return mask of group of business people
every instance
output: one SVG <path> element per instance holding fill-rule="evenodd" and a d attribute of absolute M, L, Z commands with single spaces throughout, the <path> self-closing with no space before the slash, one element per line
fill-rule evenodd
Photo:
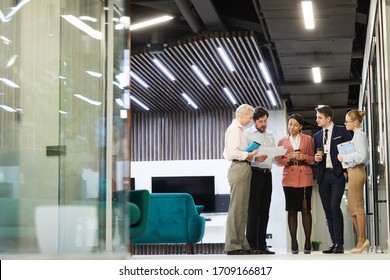
<path fill-rule="evenodd" d="M 368 161 L 368 143 L 367 138 L 361 127 L 365 111 L 351 110 L 345 115 L 345 127 L 333 123 L 333 111 L 331 107 L 323 105 L 316 107 L 316 123 L 321 129 L 312 136 L 301 133 L 305 119 L 299 114 L 292 114 L 288 119 L 288 135 L 279 140 L 278 145 L 286 148 L 286 154 L 272 158 L 259 154 L 257 149 L 249 152 L 245 151 L 248 145 L 254 141 L 259 143 L 264 147 L 276 147 L 273 134 L 267 129 L 268 111 L 261 107 L 254 108 L 246 103 L 237 108 L 236 117 L 226 131 L 225 140 L 224 158 L 232 162 L 227 174 L 230 187 L 230 202 L 226 226 L 225 250 L 228 255 L 267 254 L 275 254 L 267 248 L 266 235 L 272 191 L 272 163 L 283 168 L 282 184 L 285 196 L 285 208 L 288 214 L 288 225 L 291 238 L 291 254 L 298 254 L 299 248 L 297 238 L 298 212 L 301 212 L 303 228 L 305 236 L 304 253 L 311 254 L 311 231 L 312 227 L 311 200 L 313 181 L 312 164 L 318 165 L 318 179 L 319 192 L 325 215 L 332 244 L 322 252 L 326 254 L 337 254 L 344 253 L 344 232 L 343 215 L 340 204 L 345 190 L 345 185 L 348 178 L 348 206 L 358 237 L 356 246 L 350 253 L 360 253 L 369 248 L 369 241 L 366 236 L 366 218 L 363 203 L 363 187 L 366 179 L 365 166 Z M 353 150 L 345 154 L 339 152 L 337 145 L 352 140 Z M 253 125 L 246 128 L 252 121 Z"/>

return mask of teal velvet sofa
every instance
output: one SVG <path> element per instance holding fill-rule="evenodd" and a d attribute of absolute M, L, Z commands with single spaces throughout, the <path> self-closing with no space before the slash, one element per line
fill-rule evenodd
<path fill-rule="evenodd" d="M 150 194 L 148 190 L 132 190 L 129 195 L 129 199 L 128 206 L 130 221 L 130 228 L 129 232 L 131 240 L 135 238 L 139 237 L 143 235 L 146 229 L 149 217 Z"/>
<path fill-rule="evenodd" d="M 149 217 L 145 233 L 141 236 L 133 239 L 133 244 L 192 244 L 192 245 L 201 241 L 203 237 L 205 229 L 205 218 L 199 215 L 191 195 L 187 193 L 151 193 L 150 196 L 149 213 Z"/>

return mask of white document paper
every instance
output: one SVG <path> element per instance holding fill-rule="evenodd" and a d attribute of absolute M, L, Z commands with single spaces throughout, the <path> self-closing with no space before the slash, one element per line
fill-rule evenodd
<path fill-rule="evenodd" d="M 286 154 L 287 150 L 282 146 L 277 146 L 275 147 L 262 147 L 258 149 L 258 153 L 257 154 L 258 156 L 262 155 L 266 155 L 269 157 L 282 156 Z"/>

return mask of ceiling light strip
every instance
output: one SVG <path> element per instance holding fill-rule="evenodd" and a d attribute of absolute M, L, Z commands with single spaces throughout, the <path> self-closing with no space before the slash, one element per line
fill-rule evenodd
<path fill-rule="evenodd" d="M 130 76 L 140 84 L 144 87 L 147 88 L 150 86 L 137 74 L 133 71 L 130 71 Z"/>
<path fill-rule="evenodd" d="M 267 84 L 271 84 L 272 82 L 271 78 L 264 61 L 260 62 L 259 63 L 259 67 L 264 79 L 265 79 L 265 80 Z"/>
<path fill-rule="evenodd" d="M 262 56 L 261 52 L 258 53 L 256 50 L 258 46 L 257 41 L 255 40 L 251 40 L 252 36 L 250 37 L 246 37 L 245 39 L 245 44 L 243 41 L 241 37 L 240 39 L 241 43 L 250 46 L 250 52 L 248 52 L 247 56 L 250 57 L 250 60 L 252 64 L 253 73 L 258 78 L 254 80 L 257 85 L 257 95 L 253 95 L 259 98 L 264 107 L 271 107 L 269 98 L 266 95 L 266 90 L 271 89 L 270 84 L 267 83 L 264 78 L 261 74 L 258 67 L 258 63 L 259 59 L 263 59 Z"/>
<path fill-rule="evenodd" d="M 321 74 L 320 67 L 313 67 L 312 69 L 313 79 L 314 83 L 321 83 Z"/>
<path fill-rule="evenodd" d="M 210 75 L 214 80 L 213 84 L 214 96 L 208 96 L 211 100 L 210 102 L 214 101 L 218 102 L 217 108 L 223 104 L 227 104 L 232 107 L 232 110 L 236 108 L 230 104 L 232 103 L 226 103 L 226 99 L 220 94 L 220 90 L 227 84 L 229 84 L 229 82 L 226 77 L 227 77 L 226 72 L 227 74 L 225 67 L 220 67 L 216 59 L 214 46 L 211 46 L 211 39 L 206 39 L 208 40 L 195 42 L 193 44 L 198 53 L 203 59 L 207 64 L 210 70 Z"/>
<path fill-rule="evenodd" d="M 166 62 L 169 67 L 176 70 L 176 73 L 181 74 L 178 76 L 180 80 L 176 82 L 172 82 L 166 81 L 173 90 L 170 92 L 171 96 L 170 102 L 172 102 L 172 99 L 176 101 L 177 102 L 176 104 L 180 104 L 182 101 L 181 93 L 183 90 L 187 90 L 187 88 L 183 88 L 183 84 L 185 81 L 184 77 L 181 73 L 185 71 L 179 67 L 179 69 L 176 65 L 179 58 L 177 57 L 173 58 L 168 56 L 168 52 L 166 51 L 162 54 L 158 56 L 162 58 L 166 61 Z M 182 110 L 181 106 L 174 111 L 180 111 Z M 162 88 L 162 92 L 166 92 L 167 91 Z M 191 81 L 186 81 L 190 84 L 191 84 Z M 174 104 L 173 104 L 174 107 L 176 105 Z M 190 71 L 189 68 L 188 71 Z M 172 53 L 172 48 L 171 51 Z"/>
<path fill-rule="evenodd" d="M 201 64 L 210 78 L 210 85 L 206 88 L 210 90 L 210 94 L 205 94 L 207 101 L 207 105 L 209 109 L 215 108 L 213 109 L 220 107 L 224 100 L 220 95 L 220 73 L 216 71 L 216 70 L 211 63 L 211 59 L 207 56 L 207 52 L 204 51 L 204 47 L 203 50 L 197 42 L 190 42 L 185 46 L 188 51 L 194 54 L 194 58 Z"/>
<path fill-rule="evenodd" d="M 274 93 L 270 90 L 265 91 L 267 92 L 267 96 L 268 96 L 272 105 L 272 106 L 276 107 L 277 105 L 276 98 L 275 100 Z"/>
<path fill-rule="evenodd" d="M 192 59 L 183 55 L 180 50 L 180 46 L 165 51 L 166 58 L 173 62 L 172 63 L 172 67 L 174 67 L 180 75 L 180 79 L 181 83 L 177 83 L 177 87 L 179 92 L 203 92 L 204 88 L 198 83 L 193 82 L 195 78 L 191 69 L 189 61 Z M 198 99 L 201 98 L 201 95 L 197 95 Z M 203 103 L 205 102 L 200 102 Z"/>
<path fill-rule="evenodd" d="M 166 55 L 170 57 L 170 61 L 172 61 L 172 65 L 176 68 L 178 73 L 180 73 L 180 76 L 183 81 L 182 85 L 181 90 L 185 90 L 182 87 L 187 88 L 191 91 L 200 91 L 205 89 L 201 84 L 192 82 L 195 80 L 193 71 L 191 69 L 191 63 L 194 59 L 183 49 L 183 45 L 178 45 L 165 52 Z"/>
<path fill-rule="evenodd" d="M 263 106 L 265 105 L 262 99 L 262 95 L 258 93 L 261 92 L 259 83 L 259 79 L 256 79 L 255 75 L 257 74 L 253 67 L 255 59 L 251 56 L 247 46 L 243 40 L 244 36 L 239 36 L 237 37 L 233 37 L 233 42 L 235 43 L 234 48 L 239 50 L 239 56 L 244 58 L 243 62 L 241 67 L 243 72 L 242 76 L 246 77 L 245 81 L 246 85 L 247 92 L 247 96 L 250 96 L 250 103 L 255 106 L 259 106 L 259 105 Z M 230 39 L 225 39 L 228 40 Z"/>
<path fill-rule="evenodd" d="M 222 59 L 222 60 L 227 68 L 232 72 L 236 71 L 235 70 L 235 67 L 226 50 L 221 46 L 219 46 L 218 48 L 217 46 L 217 51 Z"/>
<path fill-rule="evenodd" d="M 152 56 L 148 54 L 143 54 L 136 57 L 133 57 L 131 61 L 131 68 L 138 73 L 142 73 L 144 77 L 147 77 L 150 86 L 147 90 L 148 94 L 144 88 L 140 89 L 143 93 L 138 96 L 143 96 L 144 100 L 150 105 L 151 109 L 158 111 L 158 108 L 162 105 L 170 110 L 174 110 L 174 105 L 171 100 L 164 99 L 160 100 L 157 98 L 163 92 L 176 92 L 172 85 L 173 84 L 166 79 L 162 77 L 151 60 Z M 154 106 L 152 109 L 152 104 L 156 104 Z"/>
<path fill-rule="evenodd" d="M 255 40 L 253 35 L 245 37 L 245 44 L 249 46 L 249 52 L 247 55 L 252 58 L 250 59 L 252 66 L 253 72 L 256 76 L 257 77 L 256 82 L 258 86 L 259 90 L 262 94 L 258 97 L 263 101 L 264 106 L 270 106 L 270 102 L 269 98 L 265 95 L 266 90 L 270 89 L 271 88 L 270 83 L 267 82 L 265 78 L 262 74 L 259 69 L 259 65 L 258 64 L 259 60 L 264 60 L 260 49 L 257 40 Z M 242 38 L 239 39 L 242 41 Z"/>
<path fill-rule="evenodd" d="M 268 85 L 269 87 L 272 91 L 274 93 L 277 104 L 277 109 L 279 109 L 283 108 L 282 105 L 281 99 L 277 90 L 274 84 L 275 83 L 272 83 Z M 256 50 L 255 56 L 259 57 L 262 61 L 265 61 L 261 52 L 259 45 L 256 40 L 253 36 L 251 36 L 251 40 L 252 40 L 254 47 L 255 52 Z"/>
<path fill-rule="evenodd" d="M 204 94 L 210 90 L 213 92 L 213 96 L 217 96 L 218 94 L 217 93 L 210 85 L 205 88 L 205 87 L 198 83 L 195 83 L 197 90 L 193 92 L 196 92 L 203 93 L 198 95 L 198 98 L 200 102 L 201 100 L 203 104 L 207 104 L 207 108 L 217 108 L 218 106 L 218 101 L 215 99 L 213 100 L 209 98 L 209 94 Z M 203 69 L 204 64 L 201 63 L 198 56 L 196 56 L 197 53 L 192 51 L 188 44 L 182 44 L 184 45 L 179 45 L 176 49 L 183 59 L 185 61 L 196 61 L 198 65 L 201 65 Z M 193 74 L 191 71 L 190 74 L 190 79 L 194 80 L 193 76 Z"/>
<path fill-rule="evenodd" d="M 206 101 L 207 107 L 212 110 L 212 108 L 221 108 L 221 104 L 225 104 L 225 100 L 220 95 L 220 86 L 219 81 L 220 77 L 227 77 L 220 69 L 215 56 L 215 51 L 213 52 L 214 56 L 210 54 L 210 48 L 206 47 L 196 52 L 199 57 L 203 56 L 203 61 L 207 61 L 209 64 L 211 60 L 212 65 L 218 65 L 218 67 L 214 67 L 213 71 L 209 76 L 213 78 L 212 87 L 211 86 L 212 92 L 208 92 L 208 94 L 203 94 Z M 226 73 L 229 73 L 224 66 L 221 67 L 225 69 Z M 192 50 L 189 47 L 188 51 Z"/>
<path fill-rule="evenodd" d="M 134 102 L 145 110 L 149 111 L 150 109 L 141 101 L 133 95 L 130 95 L 130 99 L 134 101 Z"/>
<path fill-rule="evenodd" d="M 147 107 L 152 111 L 159 111 L 161 104 L 157 99 L 150 98 L 150 93 L 149 95 L 145 95 L 144 92 L 144 88 L 140 87 L 140 89 L 132 89 L 131 92 L 131 96 L 142 96 L 142 100 L 144 104 L 147 104 Z M 136 107 L 132 106 L 132 112 L 137 112 L 137 111 L 142 112 L 144 111 L 140 109 L 140 106 Z"/>
<path fill-rule="evenodd" d="M 242 93 L 246 91 L 243 89 L 241 85 L 236 79 L 234 73 L 230 72 L 225 66 L 226 65 L 217 63 L 216 66 L 219 70 L 221 74 L 221 75 L 224 79 L 224 83 L 220 85 L 222 89 L 224 86 L 229 86 L 234 92 L 242 94 Z M 214 50 L 214 54 L 215 53 L 217 52 L 215 51 L 218 46 L 223 45 L 223 47 L 227 48 L 227 46 L 222 43 L 218 38 L 210 38 L 207 42 L 210 49 L 210 50 Z M 217 56 L 215 56 L 219 58 L 217 53 Z"/>
<path fill-rule="evenodd" d="M 165 105 L 166 101 L 160 101 L 154 97 L 159 95 L 161 91 L 158 91 L 154 85 L 160 84 L 157 82 L 152 81 L 148 81 L 151 85 L 147 90 L 143 87 L 135 83 L 131 83 L 131 93 L 136 96 L 143 96 L 144 102 L 148 104 L 151 110 L 157 110 L 163 103 Z M 149 62 L 145 57 L 142 62 L 139 62 L 139 57 L 131 59 L 131 67 L 132 71 L 136 71 L 136 72 L 141 74 L 145 77 L 153 77 L 151 73 L 150 66 L 147 70 Z M 155 74 L 154 77 L 160 77 L 158 74 Z M 154 70 L 154 64 L 152 67 Z"/>
<path fill-rule="evenodd" d="M 241 88 L 241 94 L 243 94 L 252 91 L 250 76 L 248 71 L 249 65 L 245 57 L 242 56 L 242 53 L 238 53 L 236 49 L 236 45 L 237 41 L 233 41 L 228 38 L 220 38 L 220 39 L 227 48 L 231 49 L 234 55 L 236 62 L 240 66 L 237 70 L 237 72 L 241 75 L 234 75 L 234 78 L 237 83 Z"/>
<path fill-rule="evenodd" d="M 131 31 L 154 25 L 168 21 L 173 19 L 174 18 L 173 16 L 165 15 L 160 17 L 159 17 L 141 22 L 130 25 L 130 29 Z"/>
<path fill-rule="evenodd" d="M 176 79 L 173 74 L 160 60 L 161 59 L 153 58 L 152 60 L 155 64 L 162 72 L 162 73 L 172 81 L 175 81 Z"/>
<path fill-rule="evenodd" d="M 235 105 L 237 104 L 237 101 L 230 90 L 226 87 L 224 87 L 223 90 L 226 95 L 232 104 Z"/>
<path fill-rule="evenodd" d="M 234 78 L 238 81 L 238 86 L 240 87 L 240 91 L 234 92 L 238 95 L 240 95 L 243 100 L 248 99 L 244 97 L 249 97 L 249 101 L 245 101 L 248 103 L 255 106 L 262 105 L 259 101 L 251 97 L 256 97 L 260 95 L 259 94 L 258 87 L 256 81 L 253 76 L 253 70 L 248 61 L 248 57 L 243 52 L 246 48 L 245 44 L 241 46 L 240 42 L 237 40 L 237 36 L 233 36 L 231 41 L 231 38 L 222 38 L 225 44 L 229 44 L 229 48 L 230 48 L 234 51 L 237 58 L 236 60 L 240 65 L 238 73 L 241 73 Z M 238 58 L 242 57 L 242 60 Z M 241 36 L 238 37 L 241 39 Z"/>
<path fill-rule="evenodd" d="M 201 82 L 206 86 L 210 85 L 210 83 L 208 79 L 207 79 L 205 75 L 198 66 L 199 65 L 194 64 L 192 65 L 191 66 L 191 67 L 194 72 Z"/>
<path fill-rule="evenodd" d="M 186 101 L 187 101 L 189 105 L 193 107 L 194 109 L 198 109 L 198 107 L 194 101 L 185 93 L 182 93 L 182 95 Z"/>
<path fill-rule="evenodd" d="M 312 1 L 301 1 L 302 8 L 303 12 L 305 27 L 305 28 L 310 30 L 315 28 L 313 10 Z"/>

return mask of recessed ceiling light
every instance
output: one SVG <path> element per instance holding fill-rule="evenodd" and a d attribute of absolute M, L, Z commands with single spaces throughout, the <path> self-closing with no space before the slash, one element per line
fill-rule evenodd
<path fill-rule="evenodd" d="M 314 19 L 313 12 L 312 1 L 301 1 L 303 12 L 304 20 L 306 29 L 314 29 L 315 25 L 314 24 Z"/>
<path fill-rule="evenodd" d="M 321 79 L 322 81 L 321 76 L 320 67 L 313 67 L 312 70 L 313 77 L 314 83 L 321 83 Z"/>

